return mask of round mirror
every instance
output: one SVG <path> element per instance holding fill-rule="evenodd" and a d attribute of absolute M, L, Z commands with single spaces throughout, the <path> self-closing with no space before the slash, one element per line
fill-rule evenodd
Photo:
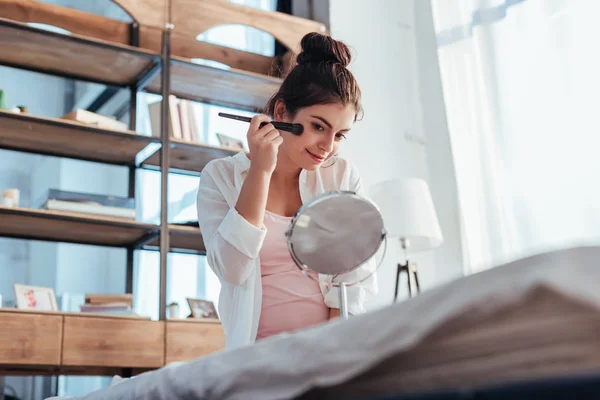
<path fill-rule="evenodd" d="M 385 238 L 385 230 L 382 216 L 375 204 L 353 192 L 343 191 L 335 191 L 318 196 L 300 208 L 290 223 L 289 229 L 286 233 L 289 251 L 295 263 L 306 275 L 323 283 L 340 287 L 340 311 L 343 318 L 348 318 L 346 299 L 346 287 L 363 281 L 373 274 L 379 267 L 361 269 L 359 273 L 353 275 L 351 281 L 344 279 L 336 279 L 339 275 L 354 271 L 375 256 Z M 319 274 L 332 277 L 331 282 L 319 280 Z"/>
<path fill-rule="evenodd" d="M 318 280 L 318 274 L 333 276 L 333 286 L 343 286 L 355 284 L 367 278 L 375 272 L 376 268 L 366 269 L 353 277 L 352 281 L 341 280 L 336 282 L 336 276 L 356 270 L 372 258 L 380 248 L 385 236 L 383 218 L 374 203 L 352 192 L 344 191 L 335 191 L 318 196 L 301 207 L 290 223 L 290 228 L 286 234 L 290 253 L 297 266 L 309 276 Z"/>

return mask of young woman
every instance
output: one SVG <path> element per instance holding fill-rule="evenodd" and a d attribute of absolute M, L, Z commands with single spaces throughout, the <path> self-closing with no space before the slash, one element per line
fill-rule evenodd
<path fill-rule="evenodd" d="M 207 251 L 207 261 L 222 283 L 219 301 L 219 311 L 228 347 L 239 347 L 276 334 L 295 331 L 325 322 L 339 315 L 338 289 L 329 289 L 303 274 L 295 265 L 288 251 L 284 234 L 292 217 L 303 203 L 322 193 L 335 190 L 347 190 L 362 193 L 361 182 L 357 171 L 347 161 L 337 158 L 338 147 L 348 138 L 350 129 L 361 112 L 360 90 L 352 73 L 346 68 L 352 58 L 348 47 L 326 35 L 310 32 L 301 41 L 302 51 L 297 57 L 297 62 L 267 106 L 266 111 L 273 120 L 303 124 L 304 132 L 299 136 L 276 130 L 272 124 L 260 125 L 271 120 L 267 115 L 258 115 L 253 118 L 247 133 L 249 153 L 212 161 L 202 172 L 197 201 L 199 223 Z M 363 313 L 365 300 L 377 292 L 375 277 L 348 288 L 348 309 L 350 314 Z"/>

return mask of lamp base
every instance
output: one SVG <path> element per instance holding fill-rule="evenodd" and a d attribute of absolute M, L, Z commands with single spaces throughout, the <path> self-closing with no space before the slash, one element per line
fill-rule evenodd
<path fill-rule="evenodd" d="M 400 277 L 401 274 L 405 272 L 407 276 L 407 285 L 409 297 L 413 297 L 413 286 L 412 282 L 414 278 L 414 282 L 416 290 L 415 295 L 420 293 L 420 289 L 417 270 L 416 263 L 411 263 L 408 259 L 405 264 L 398 264 L 397 267 L 396 285 L 395 286 L 394 302 L 396 302 L 398 296 L 398 292 Z"/>

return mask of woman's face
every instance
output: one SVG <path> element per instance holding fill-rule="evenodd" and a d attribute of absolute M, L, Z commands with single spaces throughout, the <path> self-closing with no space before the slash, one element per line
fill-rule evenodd
<path fill-rule="evenodd" d="M 335 155 L 341 142 L 346 138 L 355 120 L 355 111 L 352 105 L 344 106 L 338 103 L 316 105 L 300 109 L 292 119 L 285 112 L 285 108 L 282 103 L 278 103 L 275 110 L 275 120 L 303 124 L 304 130 L 300 137 L 284 131 L 280 131 L 284 141 L 279 149 L 300 168 L 312 171 L 317 169 L 327 162 L 327 158 Z"/>

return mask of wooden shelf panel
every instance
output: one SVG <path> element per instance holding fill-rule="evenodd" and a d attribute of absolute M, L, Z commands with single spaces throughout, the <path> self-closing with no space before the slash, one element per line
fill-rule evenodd
<path fill-rule="evenodd" d="M 165 360 L 165 364 L 178 361 L 188 361 L 221 350 L 225 348 L 225 338 L 223 329 L 220 322 L 205 323 L 190 323 L 186 321 L 170 320 L 166 322 L 166 337 Z"/>
<path fill-rule="evenodd" d="M 147 73 L 153 69 L 160 59 L 159 55 L 133 47 L 112 43 L 77 35 L 65 35 L 31 27 L 26 24 L 0 18 L 0 65 L 8 66 L 70 78 L 119 86 L 128 86 L 137 82 Z"/>
<path fill-rule="evenodd" d="M 165 364 L 163 351 L 164 341 L 164 326 L 154 321 L 139 319 L 91 318 L 87 316 L 72 316 L 64 316 L 64 331 L 62 361 L 63 366 L 127 367 L 144 368 L 158 368 Z"/>
<path fill-rule="evenodd" d="M 23 313 L 11 312 L 0 314 L 0 360 L 0 364 L 6 364 L 16 366 L 26 365 L 41 366 L 59 365 L 61 356 L 62 322 L 62 316 L 51 314 Z"/>
<path fill-rule="evenodd" d="M 106 375 L 123 374 L 123 370 L 127 368 L 135 374 L 161 367 L 169 362 L 195 359 L 225 348 L 225 336 L 219 320 L 179 320 L 155 321 L 135 316 L 78 313 L 74 312 L 53 312 L 0 308 L 0 374 L 15 375 Z"/>
<path fill-rule="evenodd" d="M 225 70 L 204 65 L 192 63 L 182 58 L 173 57 L 170 68 L 171 78 L 171 93 L 180 98 L 236 108 L 255 111 L 263 108 L 271 96 L 279 89 L 282 79 L 235 69 Z M 155 77 L 148 86 L 148 91 L 160 93 L 160 77 Z"/>
<path fill-rule="evenodd" d="M 209 162 L 215 159 L 231 156 L 236 154 L 238 150 L 223 147 L 203 145 L 184 141 L 176 139 L 171 139 L 169 156 L 171 160 L 170 172 L 176 172 L 185 173 L 193 175 L 198 175 Z M 156 152 L 144 162 L 144 166 L 154 168 L 159 168 L 160 164 L 160 152 Z"/>
<path fill-rule="evenodd" d="M 206 252 L 200 230 L 198 227 L 171 225 L 169 226 L 171 250 L 190 251 L 201 254 L 205 254 Z"/>
<path fill-rule="evenodd" d="M 4 207 L 0 207 L 0 236 L 37 240 L 42 240 L 119 247 L 131 246 L 146 237 L 158 231 L 158 226 L 116 218 L 55 211 Z"/>
<path fill-rule="evenodd" d="M 205 255 L 206 251 L 200 230 L 198 227 L 186 226 L 181 226 L 172 224 L 169 225 L 170 239 L 170 251 L 174 252 L 196 254 Z M 157 238 L 150 242 L 149 242 L 145 249 L 152 250 L 159 250 L 159 238 Z"/>
<path fill-rule="evenodd" d="M 64 157 L 121 165 L 135 165 L 137 154 L 151 144 L 158 147 L 159 139 L 140 135 L 132 131 L 119 131 L 100 129 L 68 120 L 52 118 L 38 117 L 25 114 L 17 114 L 0 110 L 0 148 Z"/>

